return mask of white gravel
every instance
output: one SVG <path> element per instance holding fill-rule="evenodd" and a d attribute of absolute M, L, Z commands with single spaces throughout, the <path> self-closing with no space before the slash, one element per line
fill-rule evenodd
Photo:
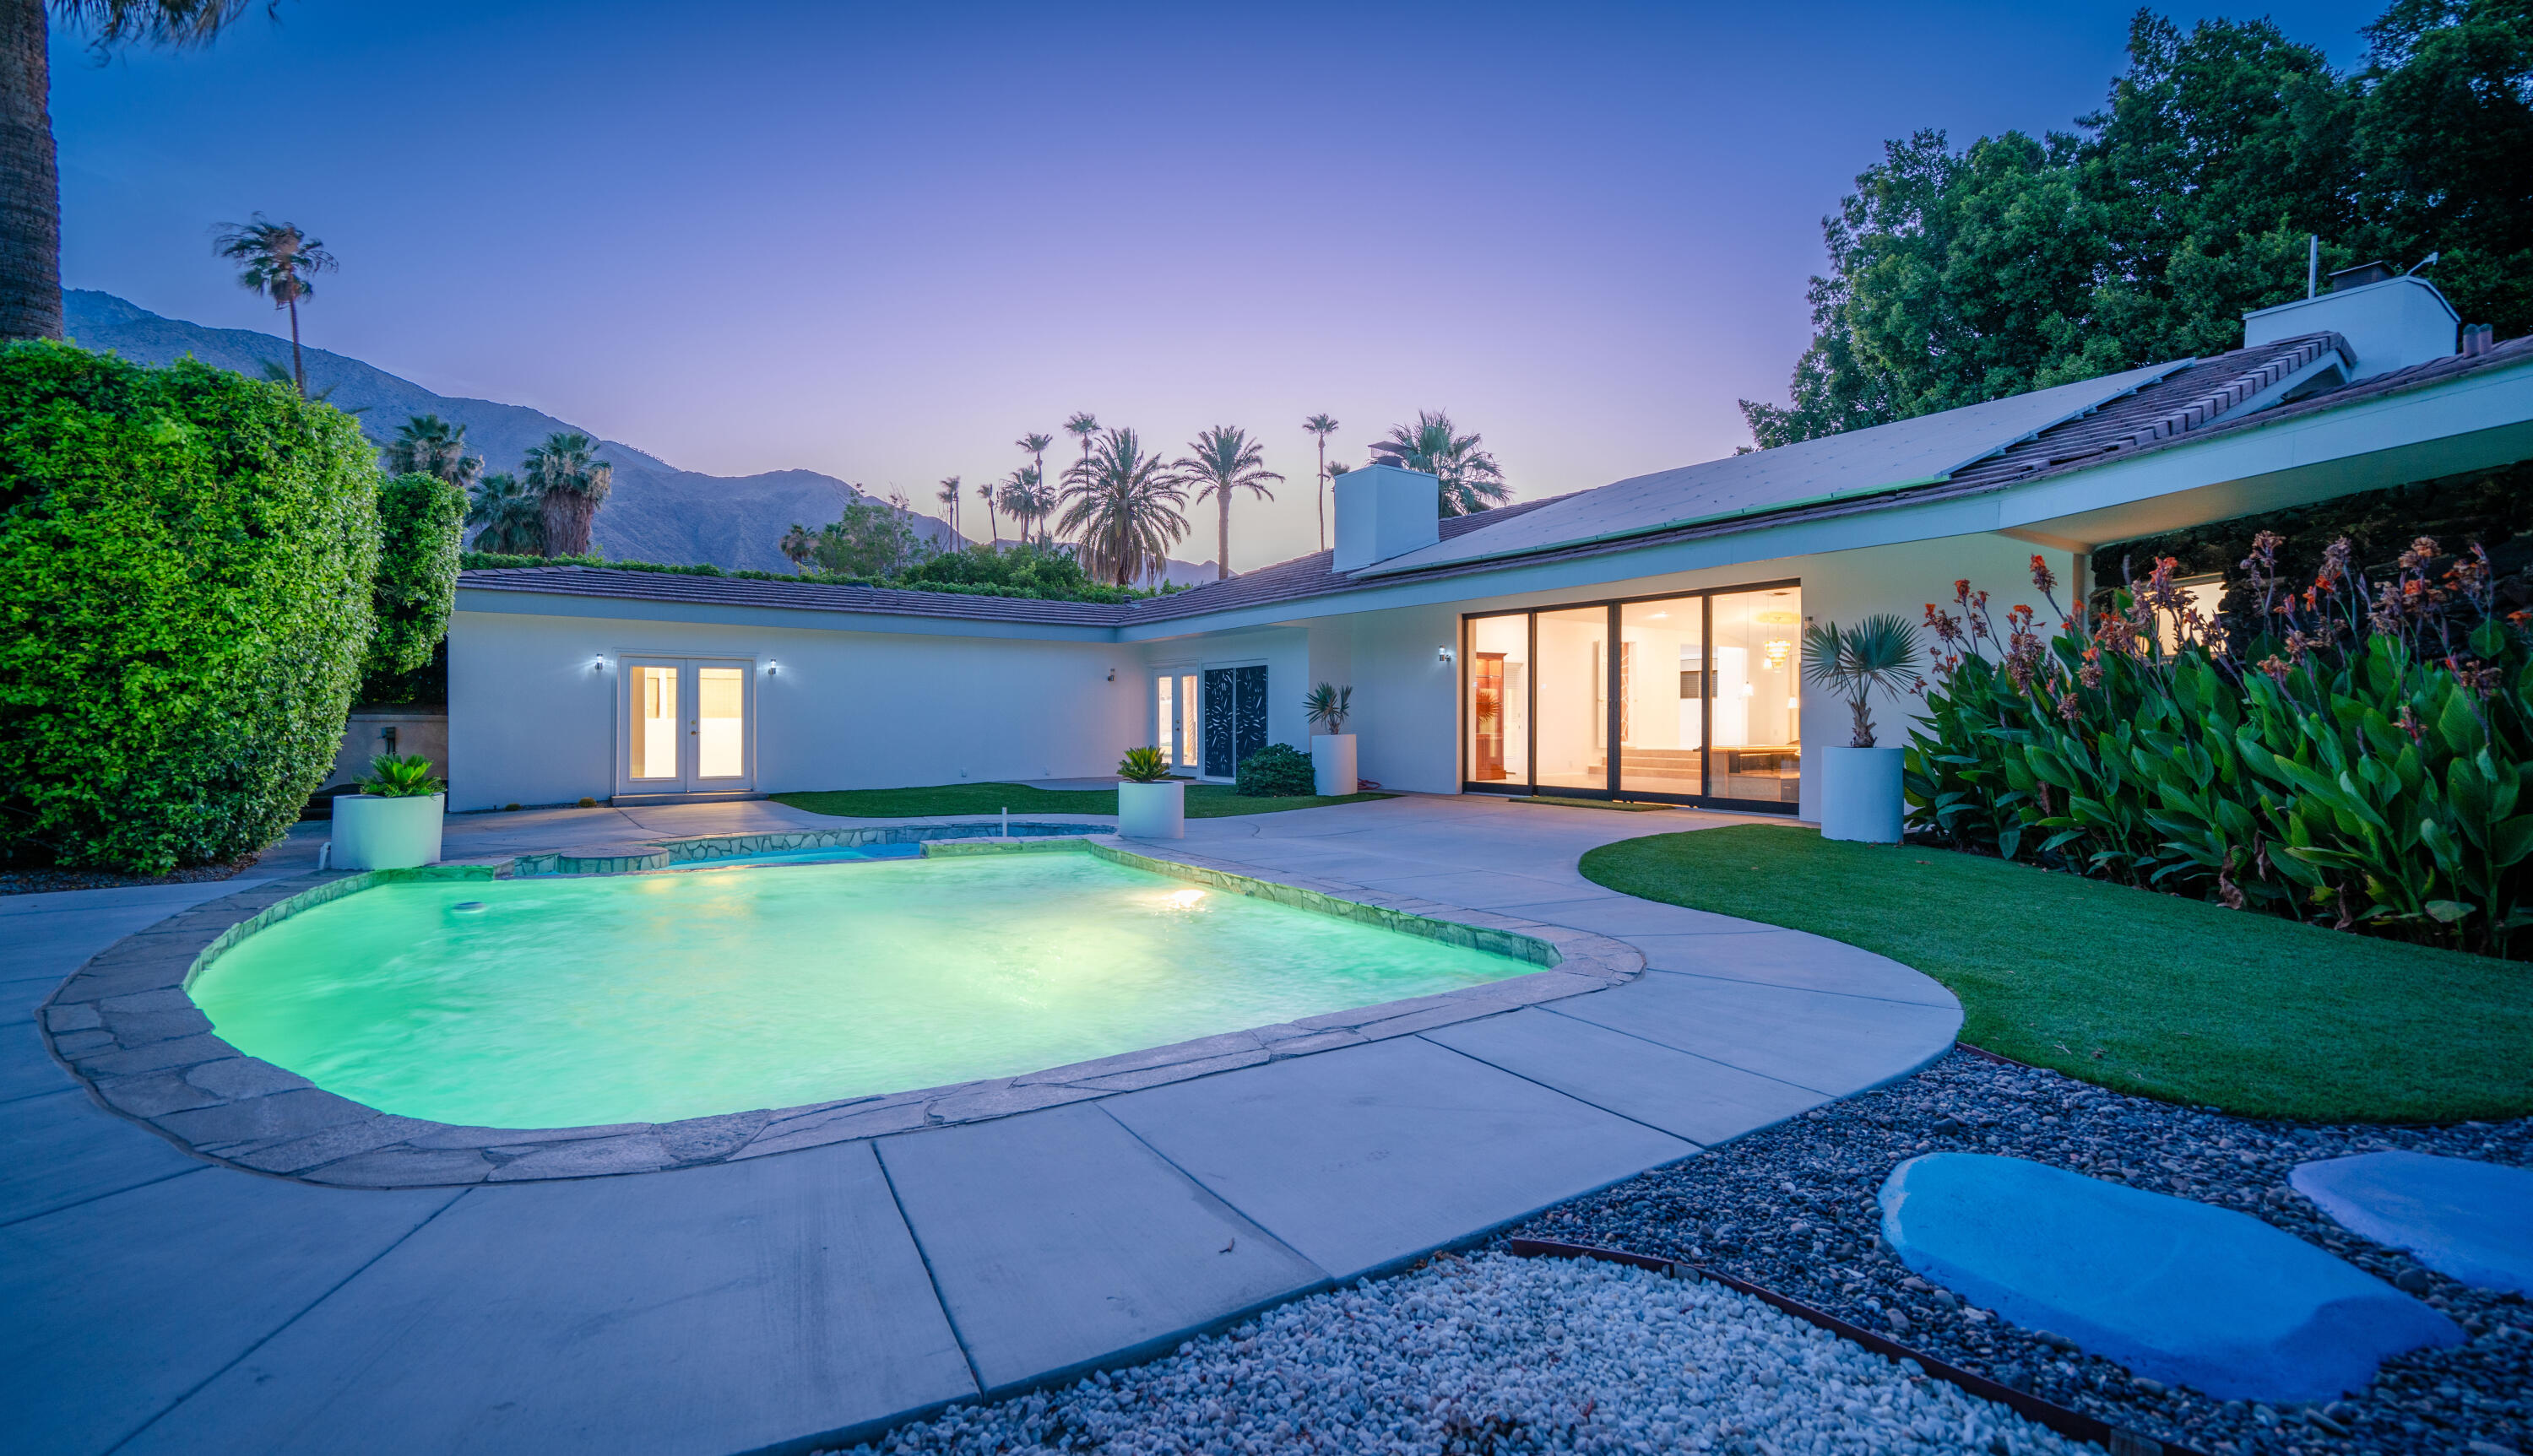
<path fill-rule="evenodd" d="M 1298 1301 L 1147 1365 L 991 1406 L 956 1406 L 933 1421 L 901 1428 L 865 1452 L 1280 1453 L 1298 1451 L 1460 1453 L 1713 1451 L 1774 1455 L 1899 1452 L 2098 1453 L 1900 1364 L 1882 1359 L 1732 1290 L 1612 1264 L 1479 1253 Z"/>

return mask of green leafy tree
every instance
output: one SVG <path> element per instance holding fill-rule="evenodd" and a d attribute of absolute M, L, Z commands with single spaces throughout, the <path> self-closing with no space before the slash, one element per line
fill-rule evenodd
<path fill-rule="evenodd" d="M 331 769 L 372 631 L 379 526 L 377 450 L 348 416 L 232 373 L 185 360 L 158 370 L 53 342 L 26 341 L 0 349 L 0 854 L 152 873 L 258 852 L 279 837 Z"/>
<path fill-rule="evenodd" d="M 546 555 L 543 511 L 536 495 L 509 473 L 493 473 L 477 481 L 470 495 L 465 524 L 478 530 L 471 549 L 483 553 L 523 555 Z"/>
<path fill-rule="evenodd" d="M 73 31 L 85 33 L 99 58 L 136 41 L 173 49 L 206 46 L 253 7 L 253 0 L 12 0 L 0 5 L 0 176 L 9 180 L 0 194 L 0 340 L 62 336 L 63 311 L 59 272 L 59 190 L 56 151 L 49 113 L 48 11 Z"/>
<path fill-rule="evenodd" d="M 903 504 L 858 498 L 848 505 L 840 518 L 813 534 L 795 523 L 787 534 L 783 547 L 786 554 L 801 565 L 834 574 L 864 578 L 888 578 L 925 559 L 909 511 Z"/>
<path fill-rule="evenodd" d="M 291 329 L 293 380 L 304 399 L 308 393 L 297 308 L 302 299 L 313 297 L 315 273 L 336 270 L 337 262 L 317 239 L 308 237 L 295 224 L 271 222 L 259 212 L 246 224 L 224 224 L 214 243 L 215 253 L 240 264 L 239 281 L 242 287 L 272 300 L 277 309 L 287 310 Z"/>
<path fill-rule="evenodd" d="M 461 539 L 468 503 L 466 494 L 455 484 L 430 473 L 409 472 L 384 481 L 378 490 L 379 557 L 373 590 L 374 626 L 364 670 L 366 679 L 407 674 L 428 665 L 443 637 L 453 605 Z"/>
<path fill-rule="evenodd" d="M 1171 466 L 1184 484 L 1196 487 L 1195 499 L 1200 502 L 1211 497 L 1218 505 L 1217 580 L 1227 580 L 1232 574 L 1229 567 L 1231 496 L 1245 489 L 1261 499 L 1273 499 L 1266 483 L 1283 481 L 1285 477 L 1263 468 L 1263 447 L 1237 427 L 1215 427 L 1202 432 L 1192 444 L 1193 453 Z"/>
<path fill-rule="evenodd" d="M 585 434 L 559 431 L 527 452 L 520 470 L 524 488 L 536 497 L 542 515 L 544 550 L 552 556 L 590 554 L 592 522 L 612 488 L 612 465 L 594 458 L 598 443 Z"/>
<path fill-rule="evenodd" d="M 1374 442 L 1370 448 L 1377 461 L 1437 476 L 1441 515 L 1449 516 L 1467 515 L 1509 501 L 1511 493 L 1492 455 L 1482 448 L 1482 437 L 1476 434 L 1461 435 L 1443 411 L 1420 411 L 1415 426 L 1393 426 L 1387 438 Z"/>
<path fill-rule="evenodd" d="M 2466 317 L 2492 320 L 2508 335 L 2533 326 L 2533 17 L 2510 0 L 2399 0 L 2368 31 L 2372 48 L 2364 71 L 2347 77 L 2268 21 L 2204 21 L 2186 32 L 2147 12 L 2132 22 L 2128 68 L 2075 134 L 1987 137 L 1957 152 L 1931 130 L 1892 144 L 1822 226 L 1830 268 L 1809 285 L 1814 337 L 1795 369 L 1788 406 L 1742 401 L 1756 444 L 1769 447 L 2162 361 L 2218 353 L 2240 345 L 2242 313 L 2303 296 L 2309 236 L 2321 237 L 2326 267 L 2444 253 L 2435 277 Z"/>
<path fill-rule="evenodd" d="M 1105 432 L 1067 476 L 1061 528 L 1075 535 L 1084 568 L 1093 577 L 1123 588 L 1165 566 L 1169 549 L 1186 533 L 1185 491 L 1169 466 L 1145 449 L 1133 429 L 1112 429 Z"/>
<path fill-rule="evenodd" d="M 469 452 L 465 441 L 466 426 L 442 421 L 434 413 L 409 418 L 383 451 L 384 469 L 397 475 L 416 473 L 432 476 L 465 491 L 474 484 L 482 469 L 482 458 Z"/>

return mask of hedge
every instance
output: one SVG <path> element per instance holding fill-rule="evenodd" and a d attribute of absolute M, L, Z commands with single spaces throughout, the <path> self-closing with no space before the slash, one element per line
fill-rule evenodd
<path fill-rule="evenodd" d="M 379 478 L 374 448 L 347 415 L 279 387 L 189 361 L 155 370 L 53 341 L 0 346 L 0 851 L 10 859 L 154 872 L 253 853 L 279 838 L 331 768 L 372 625 Z"/>
<path fill-rule="evenodd" d="M 380 702 L 397 680 L 430 665 L 446 632 L 459 567 L 459 546 L 467 503 L 463 490 L 433 475 L 414 473 L 388 479 L 379 488 L 378 504 L 380 551 L 373 595 L 375 624 L 364 669 L 361 702 Z"/>

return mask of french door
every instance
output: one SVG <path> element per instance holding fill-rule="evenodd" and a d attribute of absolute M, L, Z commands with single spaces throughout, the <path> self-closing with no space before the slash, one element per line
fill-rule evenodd
<path fill-rule="evenodd" d="M 1199 768 L 1199 677 L 1193 670 L 1172 669 L 1157 672 L 1154 676 L 1155 743 L 1175 774 Z"/>
<path fill-rule="evenodd" d="M 622 691 L 618 722 L 617 791 L 620 793 L 704 793 L 748 791 L 754 785 L 754 663 L 744 660 L 625 657 L 620 660 Z"/>

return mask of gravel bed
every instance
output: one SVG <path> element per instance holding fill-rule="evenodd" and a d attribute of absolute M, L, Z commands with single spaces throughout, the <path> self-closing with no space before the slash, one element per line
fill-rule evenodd
<path fill-rule="evenodd" d="M 1826 1108 L 1540 1215 L 1516 1234 L 1694 1260 L 1816 1307 L 1950 1363 L 2131 1429 L 2217 1453 L 2383 1453 L 2386 1456 L 2533 1456 L 2533 1311 L 2520 1297 L 2472 1290 L 2344 1230 L 2286 1185 L 2298 1162 L 2392 1148 L 2533 1166 L 2533 1119 L 2450 1127 L 2315 1127 L 2248 1120 L 2128 1096 L 2058 1075 L 1957 1051 L 1914 1078 Z M 1944 1149 L 2009 1154 L 2248 1212 L 2334 1252 L 2445 1310 L 2472 1337 L 2464 1348 L 2415 1353 L 2386 1362 L 2369 1391 L 2318 1406 L 2270 1408 L 2145 1381 L 2043 1331 L 2024 1331 L 1918 1279 L 1879 1248 L 1877 1192 L 1888 1171 L 1911 1155 Z"/>
<path fill-rule="evenodd" d="M 70 869 L 47 866 L 0 869 L 0 896 L 65 891 L 218 881 L 233 878 L 255 864 L 259 856 L 250 855 L 234 861 L 186 868 L 155 876 L 101 869 Z"/>
<path fill-rule="evenodd" d="M 855 1452 L 1019 1452 L 1185 1453 L 1390 1452 L 1471 1456 L 1539 1452 L 1613 1453 L 1711 1452 L 1771 1456 L 1972 1451 L 2004 1456 L 2066 1456 L 2092 1451 L 1902 1364 L 1886 1360 L 1723 1287 L 1612 1264 L 1484 1253 L 1437 1258 L 1409 1273 L 1302 1299 L 1149 1364 L 989 1406 L 960 1406 Z"/>

